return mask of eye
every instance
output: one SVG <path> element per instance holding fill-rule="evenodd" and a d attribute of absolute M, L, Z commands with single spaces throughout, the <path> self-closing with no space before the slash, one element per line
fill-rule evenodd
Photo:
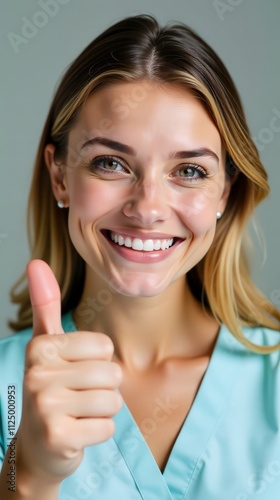
<path fill-rule="evenodd" d="M 94 159 L 90 161 L 89 166 L 90 170 L 94 172 L 98 171 L 104 173 L 127 172 L 126 168 L 123 165 L 121 160 L 115 157 L 107 156 L 102 156 L 104 157 L 99 157 Z"/>
<path fill-rule="evenodd" d="M 206 171 L 201 166 L 194 164 L 187 164 L 185 165 L 184 165 L 179 169 L 175 172 L 175 177 L 177 177 L 188 180 L 189 181 L 197 181 L 200 179 L 205 178 L 208 176 Z"/>

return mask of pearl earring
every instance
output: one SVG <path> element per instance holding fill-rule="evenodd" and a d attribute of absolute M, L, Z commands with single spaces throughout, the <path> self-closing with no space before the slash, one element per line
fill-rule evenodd
<path fill-rule="evenodd" d="M 60 208 L 64 208 L 64 202 L 62 200 L 58 200 L 57 202 L 57 206 Z"/>
<path fill-rule="evenodd" d="M 217 212 L 216 215 L 217 220 L 221 218 L 222 217 L 222 213 L 221 212 Z"/>

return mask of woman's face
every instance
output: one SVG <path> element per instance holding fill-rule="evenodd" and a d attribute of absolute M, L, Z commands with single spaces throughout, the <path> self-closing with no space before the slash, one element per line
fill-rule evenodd
<path fill-rule="evenodd" d="M 230 187 L 225 178 L 225 155 L 219 133 L 200 102 L 189 92 L 172 85 L 160 86 L 146 82 L 134 83 L 118 83 L 100 89 L 90 96 L 76 124 L 69 134 L 68 153 L 63 183 L 63 187 L 54 189 L 57 198 L 63 199 L 69 210 L 69 230 L 74 246 L 90 268 L 93 276 L 97 275 L 114 289 L 128 296 L 155 296 L 184 275 L 203 258 L 212 243 L 216 226 L 216 213 L 224 211 Z M 56 167 L 53 163 L 51 170 L 53 179 Z"/>

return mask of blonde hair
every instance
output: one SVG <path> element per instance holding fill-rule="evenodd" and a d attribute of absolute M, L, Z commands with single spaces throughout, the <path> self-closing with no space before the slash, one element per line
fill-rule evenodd
<path fill-rule="evenodd" d="M 142 15 L 125 19 L 109 28 L 92 42 L 75 60 L 65 74 L 56 93 L 48 115 L 38 150 L 28 204 L 28 233 L 32 258 L 44 259 L 52 268 L 60 285 L 62 296 L 62 313 L 67 312 L 79 304 L 84 283 L 85 265 L 72 243 L 68 232 L 67 211 L 57 208 L 44 158 L 45 145 L 52 142 L 55 146 L 55 159 L 64 162 L 68 154 L 67 143 L 68 135 L 89 95 L 101 86 L 118 81 L 150 81 L 180 85 L 194 93 L 204 105 L 218 129 L 227 153 L 226 174 L 232 178 L 232 186 L 226 209 L 218 223 L 213 243 L 205 256 L 188 274 L 187 278 L 194 294 L 220 322 L 225 324 L 233 335 L 248 349 L 264 354 L 280 348 L 280 343 L 271 347 L 259 347 L 244 336 L 241 326 L 263 326 L 278 330 L 280 326 L 280 312 L 265 297 L 251 280 L 245 247 L 246 226 L 256 207 L 267 195 L 269 191 L 266 172 L 261 162 L 248 128 L 238 93 L 226 68 L 214 51 L 195 33 L 184 25 L 178 23 L 161 28 L 153 17 Z M 11 301 L 19 305 L 18 319 L 9 323 L 10 327 L 16 331 L 32 325 L 32 311 L 25 272 L 11 290 Z"/>

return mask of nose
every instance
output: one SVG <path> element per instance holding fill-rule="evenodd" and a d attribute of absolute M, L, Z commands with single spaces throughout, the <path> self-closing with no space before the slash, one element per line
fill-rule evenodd
<path fill-rule="evenodd" d="M 136 221 L 145 227 L 150 226 L 156 222 L 166 221 L 170 215 L 170 207 L 168 203 L 166 191 L 160 182 L 144 182 L 139 185 L 135 185 L 130 197 L 125 203 L 123 207 L 123 212 L 125 216 Z"/>

